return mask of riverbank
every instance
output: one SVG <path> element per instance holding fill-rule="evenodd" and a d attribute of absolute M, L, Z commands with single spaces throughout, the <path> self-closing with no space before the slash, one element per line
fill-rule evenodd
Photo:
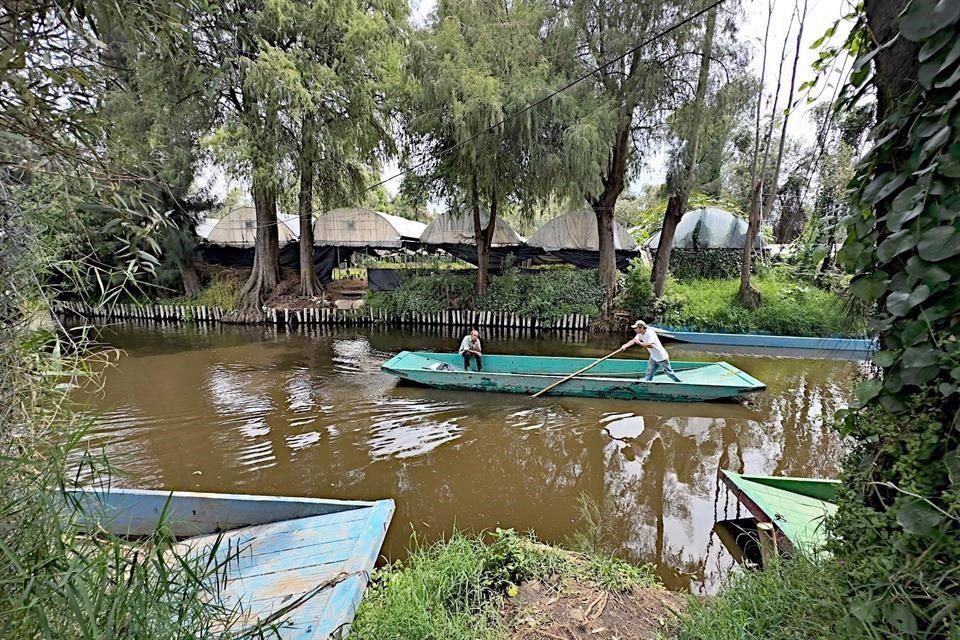
<path fill-rule="evenodd" d="M 362 640 L 384 640 L 398 638 L 442 638 L 450 640 L 545 638 L 614 640 L 620 638 L 653 640 L 671 635 L 686 599 L 658 584 L 651 568 L 632 565 L 601 553 L 583 554 L 545 545 L 511 530 L 498 530 L 485 539 L 456 533 L 444 542 L 414 549 L 405 563 L 390 565 L 376 573 L 359 611 L 350 636 Z"/>
<path fill-rule="evenodd" d="M 487 293 L 477 297 L 472 276 L 452 273 L 410 274 L 393 292 L 369 292 L 364 280 L 341 280 L 328 284 L 321 296 L 306 299 L 295 294 L 299 281 L 289 273 L 266 305 L 256 323 L 279 324 L 384 324 L 498 327 L 514 329 L 591 330 L 599 313 L 601 294 L 595 271 L 551 269 L 537 272 L 512 272 L 491 278 Z M 747 309 L 737 301 L 738 279 L 669 281 L 665 297 L 655 304 L 648 269 L 635 267 L 626 274 L 617 302 L 622 325 L 629 318 L 642 317 L 682 331 L 824 338 L 862 338 L 866 331 L 863 313 L 852 306 L 842 294 L 821 288 L 776 268 L 753 279 L 754 286 L 762 293 L 762 303 L 755 309 Z M 191 321 L 231 321 L 229 315 L 235 308 L 245 274 L 237 270 L 220 270 L 209 275 L 207 285 L 198 297 L 122 304 L 100 310 L 73 305 L 75 310 L 89 316 Z"/>

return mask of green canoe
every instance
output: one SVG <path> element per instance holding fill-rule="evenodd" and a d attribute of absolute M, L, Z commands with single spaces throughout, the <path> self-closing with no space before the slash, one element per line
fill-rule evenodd
<path fill-rule="evenodd" d="M 724 482 L 758 521 L 771 523 L 776 527 L 779 545 L 787 550 L 802 550 L 812 554 L 822 547 L 825 541 L 824 520 L 835 513 L 837 508 L 833 501 L 838 481 L 805 478 L 744 475 L 721 469 Z"/>
<path fill-rule="evenodd" d="M 664 375 L 657 375 L 652 382 L 645 382 L 646 361 L 627 359 L 610 359 L 553 389 L 547 395 L 666 401 L 701 401 L 726 399 L 765 389 L 763 383 L 727 363 L 674 362 L 670 364 L 682 382 L 674 382 Z M 464 371 L 462 356 L 454 353 L 408 352 L 404 351 L 387 361 L 381 369 L 407 381 L 436 388 L 533 394 L 595 361 L 589 358 L 505 355 L 483 355 L 483 372 Z"/>

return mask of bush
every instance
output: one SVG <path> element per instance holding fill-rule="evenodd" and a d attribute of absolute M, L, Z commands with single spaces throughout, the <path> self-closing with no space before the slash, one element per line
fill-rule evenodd
<path fill-rule="evenodd" d="M 474 291 L 474 276 L 440 273 L 412 277 L 404 281 L 398 289 L 392 292 L 372 292 L 367 294 L 367 303 L 371 308 L 398 315 L 413 313 L 432 313 L 450 309 L 474 309 L 487 311 L 510 312 L 549 321 L 566 314 L 576 313 L 594 315 L 598 312 L 602 292 L 596 272 L 591 270 L 548 270 L 533 272 L 510 270 L 502 276 L 491 276 L 487 291 L 483 296 L 477 297 Z"/>
<path fill-rule="evenodd" d="M 620 293 L 617 300 L 617 306 L 631 313 L 633 317 L 646 318 L 652 317 L 654 309 L 654 292 L 651 280 L 651 269 L 638 258 L 631 260 L 630 267 L 621 282 Z"/>
<path fill-rule="evenodd" d="M 812 285 L 781 280 L 772 274 L 766 278 L 753 278 L 753 285 L 762 293 L 762 303 L 754 310 L 748 310 L 737 301 L 740 280 L 698 280 L 676 283 L 669 290 L 662 319 L 664 324 L 692 331 L 746 333 L 800 336 L 863 336 L 865 331 L 863 318 L 850 313 L 842 298 L 835 293 L 821 290 Z"/>
<path fill-rule="evenodd" d="M 538 548 L 512 530 L 497 530 L 490 545 L 480 538 L 454 533 L 450 539 L 427 547 L 415 546 L 405 564 L 397 563 L 375 572 L 352 628 L 350 636 L 363 640 L 412 638 L 475 639 L 504 637 L 503 622 L 495 605 L 501 596 L 514 593 L 518 585 L 523 581 L 552 572 L 559 561 L 545 549 Z"/>

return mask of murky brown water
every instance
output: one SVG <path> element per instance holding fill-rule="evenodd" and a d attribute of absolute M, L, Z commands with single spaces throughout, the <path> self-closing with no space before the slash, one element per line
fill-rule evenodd
<path fill-rule="evenodd" d="M 858 367 L 855 361 L 704 352 L 672 346 L 673 360 L 726 360 L 768 383 L 768 391 L 755 397 L 751 405 L 649 403 L 456 392 L 397 386 L 393 378 L 380 372 L 380 364 L 400 349 L 456 349 L 457 337 L 371 330 L 317 330 L 288 334 L 269 328 L 181 328 L 145 329 L 128 327 L 106 330 L 101 340 L 125 350 L 116 365 L 106 371 L 103 390 L 78 393 L 97 418 L 88 444 L 106 449 L 112 463 L 130 475 L 128 483 L 150 488 L 313 496 L 350 499 L 395 498 L 398 508 L 383 553 L 389 557 L 401 557 L 413 531 L 430 540 L 457 528 L 475 530 L 505 527 L 535 531 L 544 541 L 561 542 L 586 525 L 577 500 L 583 494 L 604 505 L 605 521 L 618 552 L 631 560 L 655 562 L 669 587 L 709 591 L 732 561 L 711 530 L 715 520 L 736 516 L 736 504 L 718 484 L 718 468 L 744 469 L 748 472 L 826 477 L 835 474 L 841 452 L 838 440 L 822 421 L 851 399 Z M 487 352 L 596 356 L 612 351 L 620 340 L 582 336 L 577 341 L 486 337 Z"/>

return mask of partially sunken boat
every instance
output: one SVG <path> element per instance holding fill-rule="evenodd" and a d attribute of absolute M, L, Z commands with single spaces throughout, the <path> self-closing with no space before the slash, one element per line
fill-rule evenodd
<path fill-rule="evenodd" d="M 778 546 L 787 551 L 817 552 L 826 542 L 825 520 L 836 512 L 837 506 L 833 501 L 839 482 L 834 480 L 826 480 L 796 477 L 742 475 L 731 471 L 721 470 L 723 481 L 758 522 L 772 524 L 776 530 Z"/>
<path fill-rule="evenodd" d="M 681 381 L 676 383 L 660 373 L 650 382 L 645 380 L 647 361 L 628 359 L 609 359 L 548 391 L 546 395 L 641 400 L 690 402 L 729 399 L 765 389 L 765 384 L 726 362 L 671 362 L 672 367 Z M 383 370 L 409 382 L 442 389 L 533 394 L 590 364 L 594 360 L 587 358 L 504 355 L 483 355 L 483 371 L 464 371 L 462 357 L 455 353 L 411 352 L 403 351 L 382 365 Z"/>

